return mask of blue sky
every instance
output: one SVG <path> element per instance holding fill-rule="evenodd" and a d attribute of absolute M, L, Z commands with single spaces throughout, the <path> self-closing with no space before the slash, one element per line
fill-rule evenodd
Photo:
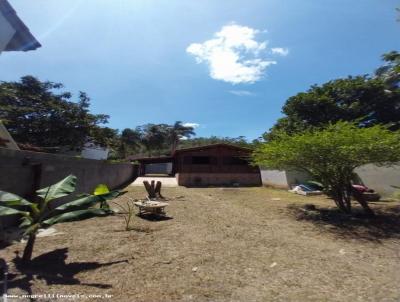
<path fill-rule="evenodd" d="M 288 97 L 308 89 L 310 85 L 345 76 L 370 73 L 381 63 L 380 55 L 391 50 L 400 50 L 400 23 L 396 21 L 396 7 L 400 7 L 400 2 L 388 0 L 303 0 L 217 0 L 56 0 L 9 0 L 19 15 L 43 46 L 36 51 L 25 53 L 3 53 L 0 57 L 0 81 L 16 80 L 28 74 L 47 80 L 64 83 L 65 89 L 77 95 L 79 90 L 85 91 L 92 99 L 92 111 L 111 115 L 109 126 L 121 129 L 148 123 L 172 123 L 177 120 L 201 125 L 196 129 L 199 137 L 211 135 L 255 138 L 271 127 L 281 115 L 281 108 Z"/>

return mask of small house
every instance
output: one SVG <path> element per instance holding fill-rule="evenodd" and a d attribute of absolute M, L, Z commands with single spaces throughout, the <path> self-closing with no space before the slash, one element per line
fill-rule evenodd
<path fill-rule="evenodd" d="M 148 174 L 169 174 L 175 176 L 179 185 L 186 186 L 258 186 L 262 185 L 259 167 L 251 164 L 250 161 L 252 150 L 245 148 L 227 144 L 215 144 L 176 150 L 170 157 L 160 157 L 134 158 L 140 165 L 139 171 L 142 176 Z M 163 170 L 163 167 L 171 167 L 168 169 Z"/>

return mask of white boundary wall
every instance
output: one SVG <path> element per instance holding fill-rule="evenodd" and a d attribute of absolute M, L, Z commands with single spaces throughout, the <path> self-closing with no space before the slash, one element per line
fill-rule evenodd
<path fill-rule="evenodd" d="M 400 167 L 399 165 L 388 167 L 380 167 L 373 165 L 366 165 L 355 170 L 356 172 L 366 186 L 375 190 L 384 196 L 391 196 L 397 189 L 392 186 L 400 186 Z M 293 185 L 309 180 L 313 180 L 306 173 L 294 171 L 286 171 L 272 170 L 265 168 L 261 168 L 261 174 L 263 185 L 281 188 L 289 188 Z"/>

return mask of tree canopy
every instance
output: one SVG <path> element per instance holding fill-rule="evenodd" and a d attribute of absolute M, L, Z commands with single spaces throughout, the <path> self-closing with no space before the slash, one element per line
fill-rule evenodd
<path fill-rule="evenodd" d="M 101 129 L 99 125 L 107 123 L 109 116 L 104 114 L 93 114 L 89 112 L 90 103 L 90 99 L 84 92 L 80 92 L 76 102 L 71 101 L 73 95 L 69 92 L 58 92 L 63 88 L 63 84 L 46 81 L 43 82 L 32 76 L 23 76 L 19 82 L 0 82 L 0 118 L 6 124 L 7 128 L 11 134 L 18 143 L 30 144 L 41 147 L 61 147 L 65 146 L 79 148 L 89 139 L 104 143 L 104 134 L 116 134 L 108 129 Z"/>
<path fill-rule="evenodd" d="M 306 130 L 298 134 L 290 135 L 283 131 L 276 134 L 274 140 L 259 145 L 254 154 L 254 163 L 270 168 L 284 170 L 290 169 L 306 171 L 317 181 L 323 184 L 328 194 L 332 196 L 338 206 L 346 212 L 350 212 L 351 208 L 349 197 L 351 193 L 351 184 L 355 176 L 354 172 L 356 168 L 366 164 L 389 165 L 400 161 L 400 131 L 391 131 L 381 125 L 377 125 L 366 128 L 359 128 L 357 124 L 345 122 L 339 122 L 335 124 L 330 124 L 323 130 Z M 367 209 L 366 204 L 361 204 Z"/>
<path fill-rule="evenodd" d="M 371 76 L 364 75 L 333 80 L 321 85 L 314 85 L 306 92 L 300 93 L 288 99 L 282 109 L 285 116 L 279 119 L 275 125 L 267 132 L 263 136 L 265 140 L 272 140 L 281 131 L 291 134 L 298 133 L 311 128 L 322 128 L 330 123 L 334 123 L 340 121 L 356 121 L 359 127 L 367 127 L 378 124 L 382 124 L 389 125 L 389 129 L 393 130 L 400 129 L 400 91 L 399 87 L 400 73 L 400 54 L 397 52 L 391 52 L 382 56 L 386 64 L 377 69 L 375 75 Z"/>

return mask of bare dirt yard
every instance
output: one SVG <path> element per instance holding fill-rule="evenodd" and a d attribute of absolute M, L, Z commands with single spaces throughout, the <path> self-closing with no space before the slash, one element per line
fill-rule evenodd
<path fill-rule="evenodd" d="M 171 200 L 166 213 L 172 218 L 159 221 L 147 220 L 134 216 L 131 225 L 132 231 L 124 231 L 123 217 L 119 215 L 57 225 L 58 235 L 38 238 L 35 248 L 33 266 L 23 269 L 14 264 L 16 251 L 20 254 L 24 246 L 20 243 L 9 246 L 0 251 L 10 264 L 9 294 L 19 295 L 29 293 L 49 296 L 36 299 L 40 301 L 91 301 L 307 301 L 400 301 L 400 206 L 398 202 L 376 202 L 371 205 L 378 212 L 378 218 L 370 220 L 345 216 L 334 210 L 332 201 L 323 197 L 303 197 L 283 191 L 264 188 L 202 188 L 192 189 L 178 187 L 164 189 L 162 194 Z M 129 192 L 117 201 L 123 203 L 125 198 L 145 198 L 145 188 L 129 187 Z M 305 204 L 314 204 L 316 208 L 309 207 Z"/>

